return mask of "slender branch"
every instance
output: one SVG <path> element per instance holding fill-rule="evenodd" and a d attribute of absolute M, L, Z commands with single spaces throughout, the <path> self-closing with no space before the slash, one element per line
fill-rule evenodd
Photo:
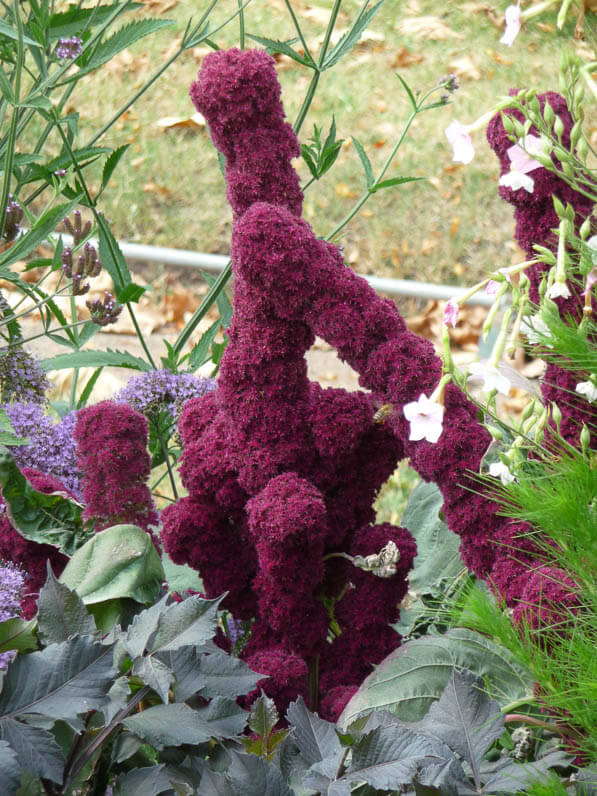
<path fill-rule="evenodd" d="M 18 0 L 14 0 L 13 7 L 17 29 L 17 58 L 15 70 L 15 85 L 14 89 L 15 99 L 7 145 L 7 151 L 4 166 L 4 177 L 0 199 L 0 242 L 4 231 L 14 158 L 17 134 L 17 128 L 19 116 L 19 107 L 21 80 L 24 58 L 23 28 L 20 13 L 20 6 Z"/>

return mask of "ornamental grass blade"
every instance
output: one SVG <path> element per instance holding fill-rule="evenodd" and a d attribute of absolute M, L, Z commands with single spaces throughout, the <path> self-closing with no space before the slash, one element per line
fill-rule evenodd
<path fill-rule="evenodd" d="M 38 714 L 68 721 L 76 720 L 78 716 L 91 710 L 100 710 L 117 672 L 113 665 L 113 647 L 94 641 L 89 637 L 78 636 L 58 644 L 53 644 L 40 651 L 16 659 L 8 669 L 0 696 L 0 716 L 11 717 L 27 714 Z"/>

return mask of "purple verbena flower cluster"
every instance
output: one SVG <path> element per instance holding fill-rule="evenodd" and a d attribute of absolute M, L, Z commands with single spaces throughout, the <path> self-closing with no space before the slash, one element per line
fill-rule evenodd
<path fill-rule="evenodd" d="M 55 54 L 58 59 L 65 60 L 73 60 L 82 52 L 82 39 L 76 36 L 73 36 L 69 38 L 60 38 L 55 49 Z"/>
<path fill-rule="evenodd" d="M 23 210 L 20 204 L 15 200 L 13 196 L 9 194 L 4 221 L 4 227 L 2 233 L 2 238 L 5 242 L 9 243 L 16 238 L 20 230 L 20 223 L 23 217 Z"/>
<path fill-rule="evenodd" d="M 0 623 L 20 615 L 20 604 L 22 597 L 24 586 L 25 576 L 21 569 L 10 562 L 6 563 L 0 561 Z M 0 670 L 5 670 L 15 653 L 10 651 L 4 653 L 0 653 Z"/>
<path fill-rule="evenodd" d="M 114 401 L 118 403 L 125 403 L 148 418 L 160 411 L 167 411 L 174 420 L 178 418 L 185 403 L 192 398 L 199 397 L 216 388 L 215 380 L 202 378 L 189 373 L 176 374 L 167 369 L 158 369 L 133 376 L 122 389 L 114 395 Z"/>
<path fill-rule="evenodd" d="M 252 635 L 241 654 L 254 669 L 270 676 L 258 685 L 276 699 L 280 710 L 299 694 L 317 706 L 317 695 L 308 693 L 309 668 L 319 659 L 321 690 L 335 689 L 328 716 L 336 717 L 355 687 L 371 668 L 400 643 L 400 637 L 387 623 L 396 619 L 416 547 L 407 531 L 390 525 L 374 526 L 373 499 L 404 451 L 390 429 L 374 422 L 374 401 L 367 393 L 323 388 L 308 381 L 304 355 L 322 324 L 330 324 L 343 340 L 335 340 L 341 357 L 347 358 L 357 336 L 360 366 L 367 364 L 367 346 L 377 346 L 389 328 L 401 333 L 406 327 L 389 301 L 374 309 L 374 292 L 365 307 L 361 299 L 361 281 L 345 266 L 337 249 L 315 237 L 307 224 L 300 220 L 302 197 L 290 159 L 300 153 L 297 139 L 285 119 L 273 59 L 261 52 L 231 50 L 207 56 L 190 96 L 207 119 L 214 142 L 227 158 L 228 197 L 235 215 L 232 248 L 235 294 L 229 344 L 222 360 L 217 390 L 187 403 L 178 425 L 183 445 L 181 477 L 190 495 L 164 510 L 162 540 L 172 560 L 199 568 L 208 596 L 229 592 L 223 604 L 238 619 L 254 618 Z M 386 581 L 359 570 L 333 554 L 370 555 L 391 541 L 397 544 L 400 555 L 397 572 Z M 329 607 L 333 602 L 338 638 L 328 643 Z M 329 310 L 325 298 L 337 290 L 343 307 Z M 429 360 L 433 353 L 430 344 L 420 343 Z M 420 370 L 413 379 L 420 389 Z"/>
<path fill-rule="evenodd" d="M 73 432 L 76 420 L 76 412 L 70 412 L 57 422 L 53 421 L 40 404 L 15 402 L 2 407 L 6 412 L 15 434 L 21 438 L 30 440 L 27 445 L 10 447 L 11 452 L 20 469 L 31 468 L 56 477 L 76 496 L 80 493 L 80 475 L 76 462 Z"/>
<path fill-rule="evenodd" d="M 97 299 L 90 301 L 86 301 L 86 305 L 90 313 L 90 320 L 102 327 L 116 323 L 123 309 L 123 305 L 117 303 L 115 298 L 110 292 L 105 291 L 103 300 Z"/>
<path fill-rule="evenodd" d="M 81 475 L 81 489 L 85 506 L 83 516 L 85 520 L 94 520 L 96 532 L 117 524 L 134 524 L 151 533 L 151 527 L 158 524 L 158 515 L 149 489 L 146 482 L 151 468 L 147 446 L 148 430 L 147 421 L 143 416 L 127 405 L 104 401 L 78 411 L 73 436 L 76 443 L 76 458 Z"/>
<path fill-rule="evenodd" d="M 36 361 L 21 345 L 13 345 L 0 348 L 0 379 L 2 402 L 18 401 L 24 403 L 45 403 L 45 394 L 50 386 L 45 374 Z"/>

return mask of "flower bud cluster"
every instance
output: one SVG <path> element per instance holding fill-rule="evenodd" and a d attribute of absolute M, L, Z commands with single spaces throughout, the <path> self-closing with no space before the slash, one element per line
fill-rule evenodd
<path fill-rule="evenodd" d="M 89 282 L 82 282 L 86 278 L 90 278 L 98 276 L 101 271 L 102 265 L 101 261 L 94 246 L 88 242 L 83 246 L 83 251 L 77 258 L 75 264 L 73 261 L 73 252 L 71 248 L 65 248 L 62 253 L 61 258 L 63 271 L 66 277 L 72 280 L 72 287 L 73 295 L 83 295 L 88 292 L 90 287 Z"/>
<path fill-rule="evenodd" d="M 104 291 L 104 300 L 96 299 L 93 301 L 86 301 L 86 305 L 90 313 L 91 320 L 98 325 L 103 327 L 111 324 L 116 323 L 123 309 L 123 305 L 117 304 L 114 296 L 107 291 Z"/>
<path fill-rule="evenodd" d="M 73 239 L 73 245 L 78 246 L 82 240 L 86 238 L 91 233 L 91 223 L 88 219 L 83 226 L 81 213 L 79 210 L 75 210 L 73 214 L 73 221 L 72 223 L 68 217 L 64 218 L 63 222 L 68 232 Z"/>
<path fill-rule="evenodd" d="M 74 60 L 82 52 L 82 39 L 76 36 L 73 36 L 69 38 L 60 38 L 55 49 L 55 54 L 58 59 L 65 60 Z"/>

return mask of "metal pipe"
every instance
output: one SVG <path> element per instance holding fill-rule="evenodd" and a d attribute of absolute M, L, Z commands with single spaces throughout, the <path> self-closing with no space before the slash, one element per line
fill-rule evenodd
<path fill-rule="evenodd" d="M 221 272 L 229 261 L 229 256 L 195 252 L 171 248 L 124 242 L 119 242 L 120 249 L 127 260 L 136 260 L 146 262 L 155 262 L 178 267 L 200 268 L 208 272 L 217 273 Z M 376 292 L 392 296 L 407 296 L 427 299 L 444 300 L 458 297 L 467 292 L 467 288 L 372 276 L 363 276 Z M 473 305 L 491 306 L 494 300 L 492 296 L 482 293 L 478 293 L 469 298 L 465 303 Z M 60 232 L 65 245 L 72 245 L 72 236 Z M 90 243 L 97 248 L 99 243 L 91 238 Z"/>

